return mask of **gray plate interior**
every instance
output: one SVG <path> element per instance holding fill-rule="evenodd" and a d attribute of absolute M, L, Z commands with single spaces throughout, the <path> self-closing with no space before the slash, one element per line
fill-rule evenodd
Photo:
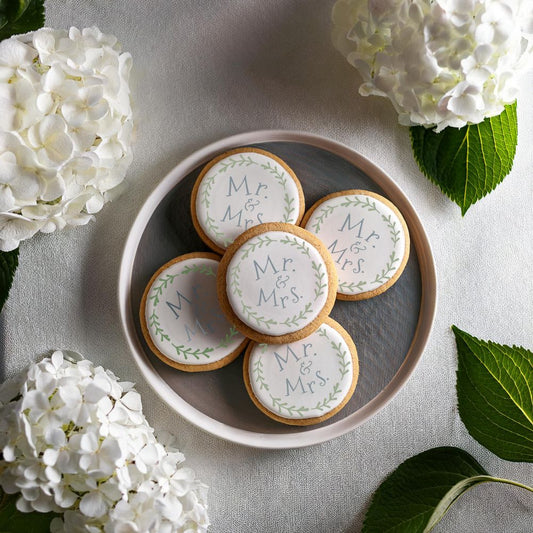
<path fill-rule="evenodd" d="M 341 412 L 319 425 L 303 427 L 288 426 L 271 420 L 258 410 L 247 395 L 242 376 L 242 356 L 226 367 L 215 371 L 199 373 L 185 373 L 165 365 L 152 353 L 144 341 L 139 322 L 139 306 L 144 288 L 155 271 L 170 259 L 189 252 L 210 251 L 197 236 L 192 223 L 190 211 L 190 197 L 193 185 L 200 171 L 201 166 L 182 179 L 157 207 L 146 227 L 139 244 L 133 266 L 131 299 L 137 335 L 149 360 L 164 381 L 180 396 L 197 409 L 216 420 L 237 428 L 264 433 L 293 433 L 327 425 L 355 412 L 379 394 L 392 379 L 404 361 L 414 336 L 420 312 L 421 292 L 421 277 L 416 250 L 411 246 L 410 257 L 404 272 L 394 286 L 380 296 L 362 302 L 345 302 L 337 301 L 331 314 L 351 335 L 357 347 L 360 366 L 360 376 L 354 395 Z M 322 197 L 333 192 L 348 189 L 363 189 L 373 191 L 386 196 L 371 178 L 351 163 L 323 149 L 297 142 L 271 142 L 254 145 L 277 155 L 286 161 L 300 179 L 304 191 L 307 208 Z"/>

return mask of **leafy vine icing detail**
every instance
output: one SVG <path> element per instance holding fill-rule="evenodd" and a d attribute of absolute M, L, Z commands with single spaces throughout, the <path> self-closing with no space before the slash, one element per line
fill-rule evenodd
<path fill-rule="evenodd" d="M 312 215 L 306 227 L 323 239 L 335 259 L 338 276 L 338 292 L 342 294 L 356 294 L 372 290 L 388 282 L 401 266 L 403 252 L 400 248 L 403 234 L 401 219 L 388 205 L 373 197 L 361 194 L 339 196 L 325 201 Z M 358 208 L 372 215 L 368 217 L 364 214 L 350 211 L 350 208 Z M 390 244 L 386 246 L 385 235 Z"/>
<path fill-rule="evenodd" d="M 327 272 L 324 262 L 312 259 L 311 250 L 311 245 L 300 237 L 284 233 L 279 239 L 268 234 L 260 234 L 253 237 L 242 245 L 228 265 L 227 276 L 228 295 L 232 295 L 232 307 L 250 327 L 263 327 L 270 331 L 274 325 L 282 325 L 295 330 L 303 328 L 312 313 L 316 312 L 313 305 L 327 294 L 329 284 Z M 313 290 L 314 294 L 312 300 L 301 304 L 299 310 L 294 313 L 278 318 L 268 317 L 258 311 L 251 305 L 245 301 L 247 296 L 241 285 L 245 260 L 252 259 L 252 254 L 260 249 L 271 247 L 277 243 L 292 248 L 307 259 L 311 259 L 310 266 L 312 271 L 314 286 Z M 314 253 L 319 255 L 317 250 Z"/>
<path fill-rule="evenodd" d="M 197 211 L 198 221 L 210 239 L 224 248 L 230 245 L 235 236 L 231 224 L 235 223 L 241 232 L 261 222 L 266 213 L 257 208 L 258 214 L 253 213 L 256 207 L 262 205 L 263 197 L 257 193 L 265 186 L 261 181 L 254 195 L 248 188 L 248 181 L 245 186 L 246 192 L 245 198 L 251 198 L 251 194 L 257 202 L 251 206 L 245 204 L 244 209 L 248 211 L 243 212 L 243 204 L 238 207 L 233 204 L 224 204 L 230 206 L 226 212 L 217 211 L 220 207 L 220 199 L 217 195 L 222 184 L 218 185 L 218 178 L 230 179 L 229 192 L 223 196 L 230 196 L 233 188 L 234 193 L 240 190 L 243 185 L 240 181 L 232 182 L 233 176 L 230 172 L 234 169 L 239 176 L 249 168 L 257 167 L 263 180 L 269 181 L 275 189 L 275 194 L 279 196 L 279 202 L 272 203 L 270 199 L 270 209 L 275 208 L 276 217 L 268 216 L 264 221 L 277 221 L 288 223 L 296 223 L 299 211 L 298 207 L 299 197 L 297 185 L 288 172 L 282 165 L 265 154 L 250 152 L 244 152 L 229 156 L 214 164 L 202 179 L 198 191 L 197 204 Z M 258 216 L 246 221 L 248 215 Z M 249 175 L 244 174 L 244 180 L 251 179 Z"/>
<path fill-rule="evenodd" d="M 304 340 L 284 345 L 258 345 L 251 351 L 248 372 L 255 398 L 267 409 L 280 417 L 293 419 L 321 417 L 334 410 L 343 400 L 350 391 L 353 378 L 353 364 L 351 352 L 340 332 L 328 324 L 324 324 L 313 334 Z"/>
<path fill-rule="evenodd" d="M 234 326 L 228 325 L 228 329 L 216 345 L 203 348 L 173 340 L 170 330 L 166 330 L 169 323 L 165 326 L 162 324 L 160 311 L 162 304 L 168 297 L 166 291 L 171 291 L 174 283 L 181 277 L 197 273 L 210 279 L 217 278 L 214 265 L 204 263 L 200 260 L 196 261 L 187 260 L 181 263 L 169 267 L 179 271 L 175 274 L 165 273 L 155 280 L 148 294 L 147 301 L 151 308 L 149 315 L 147 307 L 147 324 L 152 338 L 159 341 L 162 346 L 167 345 L 169 350 L 177 356 L 178 360 L 189 361 L 194 360 L 199 361 L 203 359 L 210 360 L 216 350 L 229 347 L 239 333 Z M 191 296 L 187 296 L 179 292 L 181 286 L 177 285 L 178 301 L 165 302 L 177 318 L 181 313 L 182 305 L 189 304 Z M 187 335 L 194 335 L 193 330 L 205 332 L 197 322 L 192 324 Z M 160 348 L 165 352 L 165 348 Z"/>

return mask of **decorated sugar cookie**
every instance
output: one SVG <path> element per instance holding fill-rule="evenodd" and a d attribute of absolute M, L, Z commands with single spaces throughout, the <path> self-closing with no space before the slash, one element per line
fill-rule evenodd
<path fill-rule="evenodd" d="M 228 318 L 243 334 L 258 342 L 286 343 L 306 337 L 316 329 L 328 315 L 334 303 L 337 287 L 337 278 L 331 257 L 321 242 L 312 233 L 291 224 L 267 223 L 252 228 L 240 235 L 228 249 L 221 262 L 218 274 L 218 294 L 222 307 Z"/>
<path fill-rule="evenodd" d="M 189 253 L 181 256 L 167 263 L 155 273 L 146 287 L 141 303 L 140 315 L 142 330 L 147 343 L 155 354 L 166 363 L 178 369 L 191 372 L 211 370 L 227 365 L 238 356 L 248 341 L 228 321 L 220 309 L 216 294 L 216 277 L 219 264 L 219 257 L 211 253 Z"/>
<path fill-rule="evenodd" d="M 395 283 L 403 271 L 409 257 L 409 236 L 406 223 L 397 208 L 388 200 L 373 192 L 357 190 L 349 190 L 333 193 L 323 198 L 314 204 L 305 215 L 302 225 L 321 239 L 332 256 L 338 275 L 338 298 L 344 300 L 362 300 L 381 294 Z"/>
<path fill-rule="evenodd" d="M 267 222 L 279 222 L 299 224 L 305 209 L 303 192 L 298 179 L 286 163 L 276 156 L 266 151 L 254 148 L 239 148 L 220 155 L 205 166 L 198 178 L 193 189 L 191 200 L 191 209 L 194 226 L 204 242 L 215 251 L 222 254 L 235 238 L 249 228 Z"/>
<path fill-rule="evenodd" d="M 308 337 L 292 343 L 277 345 L 251 343 L 246 351 L 243 371 L 245 383 L 250 396 L 258 408 L 271 418 L 289 425 L 308 425 L 320 422 L 334 415 L 346 404 L 353 394 L 358 378 L 359 368 L 356 348 L 348 333 L 336 322 L 328 317 L 321 326 Z"/>

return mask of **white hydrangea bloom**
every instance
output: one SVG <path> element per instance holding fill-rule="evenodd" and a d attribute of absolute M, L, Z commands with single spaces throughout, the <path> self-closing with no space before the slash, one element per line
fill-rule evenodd
<path fill-rule="evenodd" d="M 481 122 L 484 118 L 500 114 L 506 104 L 513 103 L 517 95 L 517 78 L 522 71 L 530 66 L 533 56 L 533 0 L 338 0 L 333 9 L 333 43 L 360 73 L 364 81 L 358 91 L 363 95 L 375 95 L 388 97 L 399 114 L 399 122 L 404 125 L 422 125 L 436 128 L 437 133 L 448 126 L 457 127 Z"/>
<path fill-rule="evenodd" d="M 0 461 L 0 485 L 6 493 L 21 493 L 16 505 L 20 511 L 59 512 L 64 514 L 52 522 L 52 531 L 69 533 L 84 532 L 205 532 L 209 524 L 206 508 L 206 487 L 196 479 L 192 470 L 180 466 L 184 458 L 168 439 L 158 441 L 142 412 L 141 399 L 131 383 L 121 382 L 110 372 L 83 359 L 75 360 L 74 355 L 57 351 L 52 356 L 32 365 L 25 373 L 0 386 L 0 448 L 3 457 Z"/>
<path fill-rule="evenodd" d="M 129 86 L 131 55 L 121 52 L 116 38 L 94 28 L 58 30 L 45 28 L 0 42 L 0 250 L 8 251 L 17 247 L 20 241 L 29 238 L 39 231 L 47 233 L 72 225 L 86 224 L 111 196 L 111 191 L 122 182 L 132 158 L 132 114 Z"/>

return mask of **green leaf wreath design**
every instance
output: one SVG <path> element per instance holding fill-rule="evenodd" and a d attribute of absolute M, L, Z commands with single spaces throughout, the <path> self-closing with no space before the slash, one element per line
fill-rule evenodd
<path fill-rule="evenodd" d="M 363 199 L 357 196 L 351 197 L 345 196 L 342 201 L 334 205 L 327 205 L 320 208 L 314 221 L 311 226 L 314 232 L 318 233 L 326 218 L 330 216 L 338 207 L 360 207 L 366 209 L 370 212 L 380 212 L 376 205 L 376 202 L 367 196 Z M 393 250 L 385 267 L 370 283 L 379 284 L 386 282 L 392 277 L 392 273 L 396 268 L 396 264 L 399 260 L 395 250 Z M 398 227 L 398 222 L 394 220 L 392 214 L 387 215 L 381 214 L 381 218 L 387 225 L 389 232 L 389 237 L 394 245 L 399 243 L 401 231 Z M 338 285 L 338 291 L 344 293 L 354 293 L 357 291 L 363 291 L 367 281 L 353 282 L 342 281 Z"/>
<path fill-rule="evenodd" d="M 189 346 L 182 345 L 176 345 L 171 343 L 175 349 L 177 355 L 182 357 L 186 360 L 193 357 L 198 360 L 202 357 L 209 358 L 212 351 L 214 351 L 214 348 L 209 347 L 202 350 L 198 348 L 193 350 L 193 348 Z"/>
<path fill-rule="evenodd" d="M 347 293 L 353 293 L 357 290 L 362 291 L 364 290 L 364 286 L 368 283 L 365 281 L 361 281 L 357 283 L 353 282 L 349 282 L 343 281 L 344 282 L 339 282 L 338 287 L 338 292 Z"/>
<path fill-rule="evenodd" d="M 216 277 L 216 274 L 211 266 L 194 264 L 190 266 L 189 265 L 185 266 L 181 273 L 182 274 L 188 274 L 192 272 L 197 272 L 203 274 L 207 276 Z"/>
<path fill-rule="evenodd" d="M 315 295 L 315 301 L 324 294 L 325 288 L 326 290 L 328 285 L 327 278 L 323 263 L 317 263 L 314 261 L 312 261 L 312 268 L 315 272 L 315 287 L 314 291 Z"/>
<path fill-rule="evenodd" d="M 238 298 L 243 313 L 247 322 L 252 323 L 259 327 L 264 326 L 270 330 L 272 325 L 282 324 L 288 327 L 292 326 L 297 327 L 301 322 L 305 320 L 312 311 L 312 302 L 308 302 L 303 309 L 291 316 L 287 317 L 284 321 L 280 320 L 269 319 L 255 311 L 242 300 L 243 295 L 243 291 L 240 285 L 240 275 L 242 262 L 248 258 L 255 251 L 260 248 L 269 246 L 274 243 L 278 242 L 293 247 L 299 251 L 304 255 L 310 258 L 310 247 L 305 241 L 295 237 L 288 236 L 282 237 L 278 240 L 267 235 L 258 235 L 251 239 L 241 247 L 239 260 L 229 268 L 229 288 L 231 293 Z M 324 290 L 328 287 L 326 273 L 323 264 L 312 261 L 312 268 L 314 272 L 315 282 L 315 286 L 314 291 L 315 297 L 314 301 L 324 294 Z"/>
<path fill-rule="evenodd" d="M 224 246 L 228 246 L 231 242 L 220 229 L 218 225 L 215 224 L 215 219 L 206 212 L 206 224 L 208 229 L 215 238 L 222 242 Z"/>
<path fill-rule="evenodd" d="M 210 198 L 215 181 L 218 175 L 225 174 L 230 170 L 235 168 L 242 167 L 259 166 L 272 175 L 274 179 L 284 190 L 283 199 L 283 208 L 282 221 L 288 223 L 296 223 L 295 210 L 295 199 L 289 195 L 287 188 L 288 181 L 287 174 L 283 168 L 278 165 L 269 163 L 264 164 L 257 161 L 252 157 L 252 152 L 247 155 L 243 154 L 236 154 L 218 163 L 219 168 L 217 172 L 211 171 L 208 176 L 204 177 L 199 191 L 200 201 L 206 210 L 206 219 L 205 223 L 208 231 L 216 241 L 223 243 L 223 246 L 228 246 L 231 242 L 220 228 L 209 211 L 211 204 Z"/>
<path fill-rule="evenodd" d="M 370 212 L 379 212 L 379 211 L 374 200 L 372 200 L 367 195 L 363 200 L 357 196 L 353 197 L 354 198 L 346 197 L 344 198 L 344 202 L 341 203 L 340 206 L 345 207 L 349 207 L 353 206 L 357 207 L 361 207 L 368 210 Z"/>
<path fill-rule="evenodd" d="M 253 322 L 259 327 L 264 326 L 270 330 L 271 326 L 278 324 L 278 322 L 271 318 L 269 319 L 262 315 L 259 315 L 256 311 L 252 311 L 250 306 L 241 301 L 242 309 L 243 314 L 245 315 L 248 322 Z"/>
<path fill-rule="evenodd" d="M 153 328 L 155 335 L 158 336 L 161 342 L 166 341 L 175 349 L 177 355 L 184 358 L 186 360 L 194 358 L 198 360 L 202 357 L 209 359 L 212 352 L 219 348 L 227 348 L 238 332 L 232 325 L 224 337 L 215 348 L 209 347 L 202 350 L 190 347 L 183 344 L 177 345 L 171 342 L 171 337 L 164 330 L 161 325 L 159 316 L 156 311 L 163 293 L 174 281 L 179 275 L 187 275 L 191 273 L 198 273 L 208 277 L 216 277 L 216 273 L 210 265 L 194 263 L 190 265 L 184 265 L 178 274 L 167 274 L 159 278 L 154 284 L 149 294 L 148 300 L 152 302 L 153 307 L 151 315 L 148 318 L 148 324 L 150 328 Z"/>
<path fill-rule="evenodd" d="M 216 176 L 216 174 L 212 174 L 214 175 L 206 176 L 203 180 L 203 185 L 201 194 L 200 198 L 201 202 L 205 207 L 207 209 L 210 207 L 211 203 L 209 199 L 211 191 L 213 187 Z"/>
<path fill-rule="evenodd" d="M 272 405 L 275 410 L 282 416 L 288 416 L 292 417 L 295 414 L 303 418 L 305 413 L 309 412 L 309 408 L 302 406 L 290 405 L 288 401 L 284 401 L 279 397 L 275 397 L 271 394 L 269 394 L 272 401 Z"/>
<path fill-rule="evenodd" d="M 350 371 L 351 361 L 351 357 L 346 349 L 343 349 L 343 342 L 335 343 L 329 336 L 325 327 L 322 327 L 317 330 L 318 335 L 327 339 L 335 353 L 337 360 L 340 377 L 332 386 L 328 393 L 312 407 L 292 404 L 288 401 L 282 401 L 282 398 L 275 396 L 269 392 L 271 403 L 271 408 L 281 416 L 290 417 L 297 415 L 301 417 L 313 410 L 322 412 L 332 410 L 342 393 L 342 382 L 345 377 Z M 263 371 L 264 367 L 262 358 L 258 357 L 252 368 L 253 379 L 259 386 L 259 390 L 265 389 L 269 391 L 269 386 L 265 379 Z M 264 354 L 268 345 L 261 345 L 262 354 Z"/>
<path fill-rule="evenodd" d="M 264 246 L 267 247 L 273 243 L 278 241 L 275 239 L 271 239 L 268 235 L 262 236 L 257 236 L 242 247 L 243 252 L 241 257 L 241 261 L 247 259 L 250 253 L 255 252 L 255 250 Z"/>
<path fill-rule="evenodd" d="M 294 204 L 296 199 L 289 197 L 288 193 L 284 193 L 284 202 L 285 203 L 284 207 L 283 222 L 289 223 L 294 220 L 293 219 L 292 214 L 295 210 Z"/>
<path fill-rule="evenodd" d="M 321 208 L 312 226 L 315 233 L 318 233 L 322 224 L 326 218 L 332 214 L 334 210 L 339 205 L 335 206 L 328 205 Z"/>
<path fill-rule="evenodd" d="M 343 341 L 336 343 L 328 336 L 326 328 L 321 328 L 317 331 L 319 336 L 327 338 L 330 343 L 332 349 L 333 349 L 338 360 L 339 367 L 340 377 L 339 383 L 350 371 L 351 365 L 352 364 L 351 355 L 349 357 L 347 351 L 343 347 Z"/>
<path fill-rule="evenodd" d="M 332 410 L 331 403 L 337 401 L 338 396 L 341 392 L 340 383 L 336 383 L 333 388 L 333 389 L 325 398 L 318 402 L 313 408 L 320 411 L 328 410 Z"/>
<path fill-rule="evenodd" d="M 243 293 L 240 287 L 240 265 L 236 265 L 230 269 L 230 289 L 231 293 L 242 298 Z"/>
<path fill-rule="evenodd" d="M 229 331 L 228 331 L 224 337 L 224 339 L 214 348 L 217 349 L 223 347 L 228 347 L 232 340 L 238 333 L 238 332 L 234 326 L 231 326 Z"/>
<path fill-rule="evenodd" d="M 174 280 L 179 274 L 172 275 L 168 274 L 165 277 L 159 278 L 159 285 L 153 287 L 149 299 L 153 301 L 154 309 L 159 303 L 159 299 L 162 294 L 163 290 L 167 288 L 169 283 L 172 284 Z"/>
<path fill-rule="evenodd" d="M 397 227 L 397 222 L 394 220 L 392 220 L 392 216 L 390 213 L 388 216 L 382 215 L 382 219 L 387 225 L 389 229 L 390 233 L 390 237 L 392 241 L 395 246 L 399 241 L 400 237 L 399 237 L 401 232 Z"/>
<path fill-rule="evenodd" d="M 237 154 L 230 157 L 219 163 L 220 169 L 221 167 L 220 173 L 224 173 L 231 169 L 244 166 L 257 165 L 258 163 L 252 159 L 251 155 L 246 156 L 243 154 Z"/>
<path fill-rule="evenodd" d="M 295 314 L 291 317 L 289 317 L 284 321 L 279 323 L 286 325 L 288 327 L 294 326 L 297 327 L 302 321 L 306 319 L 308 314 L 312 311 L 312 302 L 308 302 L 305 306 L 300 312 Z"/>
<path fill-rule="evenodd" d="M 381 284 L 391 279 L 392 273 L 396 268 L 395 263 L 399 261 L 399 257 L 396 256 L 395 250 L 389 255 L 389 260 L 386 265 L 382 270 L 380 274 L 377 274 L 375 279 L 370 283 Z"/>
<path fill-rule="evenodd" d="M 155 332 L 155 334 L 159 336 L 161 341 L 165 340 L 170 341 L 170 337 L 166 334 L 164 332 L 160 325 L 160 320 L 158 316 L 156 315 L 155 310 L 152 313 L 149 318 L 149 327 L 154 328 Z"/>
<path fill-rule="evenodd" d="M 291 246 L 296 248 L 303 253 L 304 256 L 310 257 L 310 250 L 309 246 L 306 242 L 295 237 L 285 236 L 278 241 L 283 244 L 287 244 Z"/>
<path fill-rule="evenodd" d="M 252 370 L 253 377 L 255 378 L 255 382 L 259 385 L 259 390 L 269 390 L 270 386 L 266 383 L 263 371 L 263 363 L 261 357 L 258 357 L 256 362 L 254 364 Z"/>

